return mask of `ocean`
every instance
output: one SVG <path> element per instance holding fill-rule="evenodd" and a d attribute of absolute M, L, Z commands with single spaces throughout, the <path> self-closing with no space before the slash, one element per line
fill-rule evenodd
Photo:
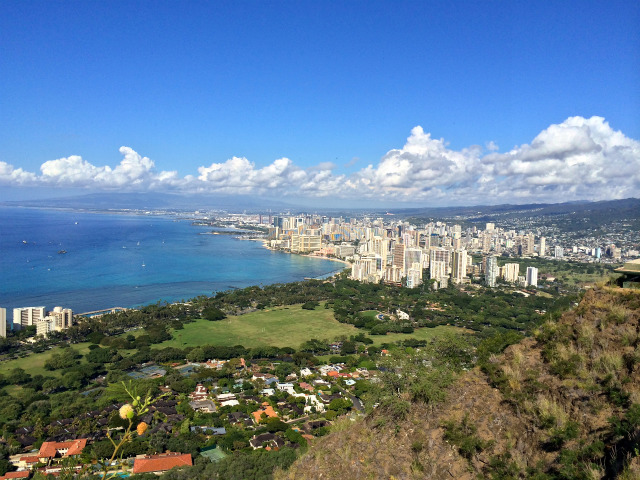
<path fill-rule="evenodd" d="M 164 301 L 176 302 L 219 291 L 258 285 L 298 281 L 308 277 L 323 277 L 343 269 L 344 265 L 328 260 L 311 258 L 268 250 L 258 241 L 239 240 L 232 235 L 210 235 L 211 227 L 191 225 L 191 221 L 169 216 L 85 213 L 81 212 L 7 207 L 0 207 L 0 306 L 9 309 L 26 306 L 44 306 L 50 309 L 58 305 L 78 313 L 114 307 L 132 307 Z"/>

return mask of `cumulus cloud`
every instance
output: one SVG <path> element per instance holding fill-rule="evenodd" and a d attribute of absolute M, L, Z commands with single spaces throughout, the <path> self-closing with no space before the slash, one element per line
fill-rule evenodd
<path fill-rule="evenodd" d="M 501 196 L 507 195 L 511 192 L 524 196 L 543 199 L 549 197 L 555 200 L 618 198 L 637 195 L 640 190 L 640 143 L 611 128 L 604 118 L 595 116 L 588 119 L 581 117 L 572 117 L 560 124 L 552 125 L 537 135 L 531 143 L 520 146 L 505 154 L 490 154 L 483 158 L 483 173 L 505 189 Z"/>
<path fill-rule="evenodd" d="M 6 162 L 0 161 L 0 185 L 19 186 L 27 186 L 37 182 L 37 176 L 33 173 L 27 172 L 20 168 L 15 168 Z"/>
<path fill-rule="evenodd" d="M 138 191 L 158 190 L 191 193 L 255 194 L 283 197 L 338 198 L 437 204 L 463 204 L 537 201 L 550 202 L 584 199 L 620 198 L 637 195 L 640 190 L 640 143 L 611 128 L 602 117 L 571 117 L 540 132 L 530 143 L 519 146 L 506 153 L 497 153 L 498 147 L 493 141 L 459 150 L 450 149 L 444 139 L 434 138 L 420 126 L 414 127 L 403 147 L 389 150 L 377 164 L 371 164 L 351 174 L 336 173 L 338 166 L 328 161 L 304 169 L 287 158 L 280 158 L 261 168 L 245 157 L 235 157 L 198 168 L 197 175 L 180 176 L 176 171 L 158 171 L 153 161 L 128 147 L 120 147 L 121 161 L 115 167 L 94 165 L 76 155 L 44 162 L 38 175 L 0 161 L 0 184 L 20 186 L 35 185 Z"/>

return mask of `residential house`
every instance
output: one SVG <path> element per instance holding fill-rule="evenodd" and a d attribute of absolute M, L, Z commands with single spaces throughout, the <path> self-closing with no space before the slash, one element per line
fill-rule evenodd
<path fill-rule="evenodd" d="M 41 447 L 37 456 L 42 463 L 49 464 L 53 459 L 57 459 L 73 457 L 80 455 L 86 446 L 87 442 L 87 438 L 63 442 L 44 442 Z"/>
<path fill-rule="evenodd" d="M 213 413 L 218 409 L 212 400 L 207 399 L 205 400 L 193 400 L 189 402 L 190 407 L 194 410 L 199 412 L 206 413 Z"/>
<path fill-rule="evenodd" d="M 177 467 L 190 466 L 193 464 L 191 454 L 185 454 L 174 452 L 167 452 L 167 453 L 156 455 L 142 455 L 135 458 L 133 469 L 133 474 L 151 473 L 160 474 L 173 468 Z"/>
<path fill-rule="evenodd" d="M 233 425 L 241 423 L 245 425 L 245 426 L 249 426 L 254 425 L 250 417 L 246 413 L 240 412 L 233 412 L 228 414 L 229 423 Z"/>
<path fill-rule="evenodd" d="M 273 408 L 268 402 L 264 402 L 261 408 L 256 411 L 252 413 L 255 423 L 260 423 L 263 417 L 262 416 L 263 414 L 270 418 L 278 418 L 277 413 L 273 409 Z"/>
<path fill-rule="evenodd" d="M 305 382 L 300 382 L 299 385 L 301 389 L 311 392 L 312 392 L 316 389 L 313 386 Z"/>
<path fill-rule="evenodd" d="M 260 435 L 255 436 L 250 440 L 250 444 L 253 449 L 264 448 L 269 449 L 278 449 L 283 446 L 284 446 L 285 442 L 282 438 L 271 433 L 265 433 Z"/>
<path fill-rule="evenodd" d="M 235 394 L 231 393 L 224 393 L 226 394 L 221 394 L 216 397 L 219 402 L 221 407 L 232 406 L 234 406 L 239 405 L 239 401 L 237 399 Z"/>
<path fill-rule="evenodd" d="M 190 394 L 189 397 L 192 400 L 204 400 L 208 398 L 208 391 L 206 387 L 205 387 L 201 384 L 197 384 L 195 391 Z"/>
<path fill-rule="evenodd" d="M 0 476 L 0 480 L 16 479 L 21 478 L 29 478 L 31 474 L 31 472 L 27 470 L 23 471 L 21 471 L 7 472 L 4 476 Z"/>
<path fill-rule="evenodd" d="M 281 391 L 284 391 L 292 395 L 293 394 L 295 393 L 294 386 L 292 383 L 276 383 L 276 388 Z"/>

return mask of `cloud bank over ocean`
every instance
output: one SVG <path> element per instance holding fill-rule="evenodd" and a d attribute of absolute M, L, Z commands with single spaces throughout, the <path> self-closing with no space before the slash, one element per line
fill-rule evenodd
<path fill-rule="evenodd" d="M 371 164 L 351 174 L 336 173 L 338 166 L 329 162 L 306 168 L 298 167 L 290 158 L 280 158 L 261 168 L 245 157 L 236 157 L 202 166 L 192 175 L 181 176 L 175 171 L 160 171 L 152 160 L 125 146 L 119 148 L 123 159 L 115 166 L 96 166 L 77 155 L 43 162 L 39 173 L 27 171 L 0 161 L 0 185 L 31 187 L 35 186 L 85 189 L 95 191 L 121 191 L 132 192 L 161 191 L 179 193 L 246 194 L 295 198 L 368 199 L 387 203 L 484 204 L 614 199 L 637 196 L 640 191 L 640 142 L 612 129 L 603 117 L 584 118 L 577 116 L 550 126 L 538 134 L 530 143 L 517 146 L 505 153 L 499 153 L 497 145 L 490 141 L 483 147 L 475 145 L 459 150 L 451 150 L 444 139 L 435 139 L 420 126 L 415 126 L 403 147 L 389 150 L 376 165 Z"/>

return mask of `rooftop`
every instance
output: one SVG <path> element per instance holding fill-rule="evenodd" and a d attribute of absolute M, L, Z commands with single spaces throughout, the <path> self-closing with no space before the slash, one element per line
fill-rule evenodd
<path fill-rule="evenodd" d="M 191 454 L 171 453 L 164 453 L 166 454 L 153 455 L 137 458 L 134 461 L 133 473 L 135 474 L 167 471 L 175 467 L 190 466 L 192 465 L 192 459 Z"/>

